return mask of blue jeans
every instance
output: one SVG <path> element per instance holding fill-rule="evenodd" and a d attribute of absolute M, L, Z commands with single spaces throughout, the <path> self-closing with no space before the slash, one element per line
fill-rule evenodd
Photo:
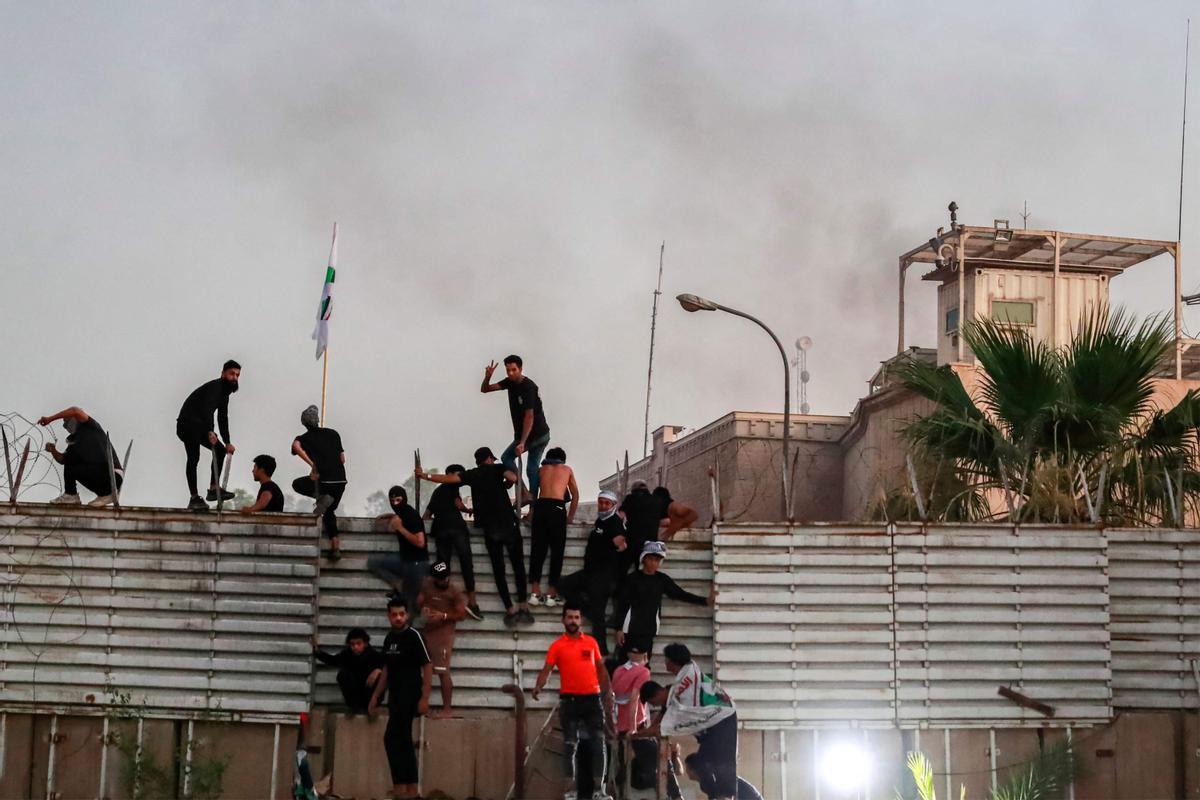
<path fill-rule="evenodd" d="M 420 615 L 420 610 L 415 605 L 423 582 L 429 571 L 429 560 L 409 561 L 398 554 L 378 554 L 368 558 L 367 569 L 374 575 L 402 592 L 408 603 L 409 620 L 416 620 Z"/>
<path fill-rule="evenodd" d="M 549 433 L 542 438 L 531 442 L 527 442 L 525 454 L 527 461 L 526 466 L 527 486 L 530 497 L 536 499 L 538 495 L 539 483 L 539 471 L 544 453 L 550 441 Z M 517 459 L 515 450 L 517 442 L 515 439 L 504 451 L 501 456 L 501 462 L 509 469 L 515 472 L 517 467 Z"/>

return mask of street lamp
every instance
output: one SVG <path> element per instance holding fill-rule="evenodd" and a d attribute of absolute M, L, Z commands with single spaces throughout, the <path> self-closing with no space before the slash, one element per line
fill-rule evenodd
<path fill-rule="evenodd" d="M 791 487 L 789 478 L 790 424 L 790 380 L 788 359 L 782 344 L 776 334 L 761 321 L 750 314 L 731 308 L 693 294 L 679 294 L 676 299 L 684 310 L 689 312 L 704 311 L 721 311 L 750 320 L 767 332 L 777 347 L 783 363 L 784 391 L 784 424 L 782 452 L 783 457 L 782 478 L 783 482 L 782 515 L 784 521 L 790 521 L 792 508 L 791 501 Z"/>

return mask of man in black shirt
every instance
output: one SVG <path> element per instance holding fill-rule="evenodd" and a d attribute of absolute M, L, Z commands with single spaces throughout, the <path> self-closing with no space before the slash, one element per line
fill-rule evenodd
<path fill-rule="evenodd" d="M 337 681 L 345 703 L 351 713 L 366 712 L 373 692 L 382 674 L 384 663 L 383 655 L 370 645 L 370 635 L 363 628 L 353 628 L 346 634 L 345 647 L 336 653 L 327 653 L 318 649 L 314 636 L 313 654 L 317 660 L 324 664 L 338 667 Z"/>
<path fill-rule="evenodd" d="M 432 521 L 431 532 L 435 543 L 437 560 L 449 564 L 453 553 L 457 555 L 467 598 L 467 613 L 476 620 L 482 620 L 483 616 L 476 599 L 473 563 L 468 530 L 463 514 L 466 508 L 461 498 L 459 484 L 441 484 L 434 489 L 425 510 L 424 519 Z M 466 471 L 461 464 L 450 464 L 444 473 L 460 475 Z"/>
<path fill-rule="evenodd" d="M 570 574 L 561 579 L 560 590 L 567 604 L 582 608 L 592 623 L 592 635 L 596 640 L 603 656 L 608 654 L 605 624 L 606 607 L 617 581 L 618 574 L 624 563 L 623 553 L 627 547 L 625 522 L 616 509 L 617 497 L 612 491 L 600 491 L 597 501 L 598 517 L 586 543 L 582 570 Z"/>
<path fill-rule="evenodd" d="M 515 512 L 508 494 L 508 487 L 516 482 L 517 476 L 514 471 L 497 462 L 489 447 L 480 447 L 475 452 L 475 468 L 458 474 L 430 475 L 419 469 L 415 473 L 417 478 L 448 485 L 462 484 L 471 487 L 475 525 L 483 530 L 485 542 L 501 601 L 506 610 L 504 624 L 509 627 L 534 623 L 526 602 L 526 578 L 522 538 Z M 517 603 L 513 604 L 507 582 L 504 558 L 506 553 L 512 566 L 516 583 Z"/>
<path fill-rule="evenodd" d="M 106 433 L 96 420 L 79 407 L 73 406 L 53 415 L 40 417 L 38 425 L 45 426 L 61 419 L 68 433 L 66 450 L 60 453 L 54 443 L 47 443 L 46 449 L 56 461 L 64 466 L 64 493 L 51 502 L 61 504 L 79 504 L 78 484 L 98 495 L 88 505 L 103 506 L 113 503 L 114 497 L 113 478 L 115 474 L 116 490 L 123 484 L 123 470 L 117 455 L 112 449 Z"/>
<path fill-rule="evenodd" d="M 346 489 L 345 455 L 340 437 L 337 431 L 319 426 L 319 411 L 315 405 L 310 405 L 301 413 L 301 422 L 307 431 L 295 439 L 292 445 L 292 452 L 310 466 L 310 475 L 293 480 L 293 489 L 300 495 L 315 498 L 314 516 L 322 517 L 323 531 L 330 539 L 329 558 L 334 561 L 340 559 L 340 541 L 335 512 Z"/>
<path fill-rule="evenodd" d="M 238 390 L 241 367 L 235 360 L 228 360 L 223 365 L 221 377 L 201 385 L 186 398 L 177 417 L 177 436 L 184 445 L 186 457 L 185 471 L 191 498 L 188 505 L 189 510 L 200 511 L 209 509 L 206 502 L 198 493 L 196 472 L 202 447 L 212 451 L 212 468 L 207 496 L 208 501 L 218 500 L 221 465 L 226 454 L 233 454 L 236 448 L 230 443 L 228 405 L 230 395 Z M 213 416 L 215 412 L 220 436 L 213 430 Z M 222 492 L 223 500 L 233 499 L 232 492 Z"/>
<path fill-rule="evenodd" d="M 250 514 L 260 512 L 283 512 L 285 502 L 283 493 L 278 485 L 271 479 L 276 468 L 276 461 L 272 456 L 263 454 L 258 456 L 253 460 L 252 475 L 253 479 L 260 484 L 255 503 L 239 509 L 241 513 Z"/>
<path fill-rule="evenodd" d="M 382 679 L 377 683 L 368 708 L 369 715 L 377 708 L 385 688 L 388 694 L 389 715 L 384 737 L 384 744 L 393 783 L 392 797 L 407 800 L 418 797 L 418 763 L 413 737 L 413 719 L 428 713 L 432 679 L 432 663 L 420 633 L 410 626 L 407 602 L 402 595 L 395 595 L 388 602 L 388 616 L 391 629 L 385 639 L 382 653 L 385 663 Z"/>
<path fill-rule="evenodd" d="M 651 653 L 654 638 L 658 630 L 663 596 L 695 605 L 712 605 L 715 597 L 715 588 L 707 598 L 683 590 L 665 573 L 658 571 L 666 555 L 666 547 L 662 542 L 652 541 L 644 545 L 641 555 L 641 568 L 626 577 L 619 593 L 615 616 L 620 627 L 615 636 L 621 654 L 625 646 L 636 646 L 640 652 Z"/>
<path fill-rule="evenodd" d="M 503 390 L 508 391 L 508 399 L 514 434 L 513 442 L 503 451 L 500 461 L 510 470 L 516 471 L 518 457 L 526 453 L 528 457 L 526 469 L 530 502 L 538 496 L 539 480 L 539 470 L 543 455 L 550 441 L 550 431 L 544 413 L 537 385 L 523 374 L 523 362 L 519 355 L 509 355 L 504 360 L 506 378 L 496 383 L 490 383 L 497 365 L 493 360 L 486 368 L 480 391 L 485 393 Z"/>
<path fill-rule="evenodd" d="M 630 545 L 628 568 L 636 568 L 636 559 L 645 543 L 649 541 L 669 541 L 678 531 L 695 523 L 698 518 L 697 512 L 681 502 L 674 500 L 666 486 L 660 486 L 651 492 L 644 481 L 635 481 L 621 506 L 621 512 L 625 517 L 629 531 Z"/>
<path fill-rule="evenodd" d="M 412 617 L 419 616 L 417 601 L 423 582 L 428 574 L 429 560 L 424 523 L 420 515 L 407 501 L 407 491 L 397 484 L 389 489 L 388 496 L 393 513 L 383 518 L 386 523 L 386 529 L 395 534 L 399 545 L 399 553 L 392 555 L 375 555 L 368 558 L 367 569 L 390 585 L 405 598 Z"/>

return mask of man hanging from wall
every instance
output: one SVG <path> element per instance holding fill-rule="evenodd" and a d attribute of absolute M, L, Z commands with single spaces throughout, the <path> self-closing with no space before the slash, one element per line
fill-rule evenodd
<path fill-rule="evenodd" d="M 430 575 L 425 581 L 418 599 L 418 606 L 425 621 L 423 634 L 433 665 L 434 674 L 439 678 L 442 708 L 431 716 L 435 718 L 451 717 L 453 686 L 450 669 L 457 624 L 467 617 L 467 603 L 463 594 L 451 581 L 449 564 L 441 559 L 431 566 Z"/>
<path fill-rule="evenodd" d="M 436 558 L 449 566 L 452 556 L 457 556 L 466 594 L 467 614 L 476 620 L 483 620 L 483 614 L 477 603 L 474 569 L 469 530 L 463 516 L 467 509 L 460 495 L 460 484 L 443 484 L 436 487 L 429 498 L 423 518 L 432 522 L 430 531 L 436 547 Z M 460 474 L 466 471 L 461 464 L 451 464 L 445 470 L 445 474 Z"/>
<path fill-rule="evenodd" d="M 500 461 L 510 470 L 516 471 L 518 456 L 527 455 L 528 498 L 518 500 L 522 506 L 538 496 L 540 478 L 539 473 L 542 458 L 550 439 L 550 431 L 545 416 L 537 384 L 523 374 L 523 361 L 519 355 L 509 355 L 504 360 L 506 377 L 497 383 L 490 382 L 497 365 L 493 360 L 486 368 L 480 391 L 484 393 L 506 390 L 514 433 L 513 442 L 503 451 Z"/>
<path fill-rule="evenodd" d="M 362 713 L 367 711 L 371 697 L 382 674 L 384 663 L 383 655 L 370 644 L 370 636 L 364 629 L 356 627 L 349 630 L 345 638 L 345 646 L 336 653 L 328 653 L 319 649 L 315 635 L 313 639 L 313 655 L 320 663 L 338 667 L 337 682 L 348 710 L 352 713 Z"/>
<path fill-rule="evenodd" d="M 395 534 L 399 548 L 395 554 L 376 554 L 369 557 L 366 566 L 370 572 L 389 584 L 397 593 L 401 593 L 406 599 L 410 619 L 415 620 L 420 614 L 417 599 L 429 571 L 429 560 L 424 523 L 420 515 L 408 502 L 407 490 L 396 484 L 389 489 L 388 498 L 393 513 L 380 518 L 377 523 L 385 530 Z"/>
<path fill-rule="evenodd" d="M 602 654 L 607 656 L 606 613 L 609 600 L 617 584 L 618 576 L 624 565 L 624 552 L 627 547 L 625 522 L 616 509 L 617 497 L 615 493 L 605 490 L 600 492 L 597 501 L 598 516 L 586 542 L 582 569 L 563 577 L 560 582 L 560 592 L 567 602 L 584 609 L 592 625 L 592 636 L 596 639 Z"/>
<path fill-rule="evenodd" d="M 53 442 L 46 444 L 46 450 L 64 469 L 64 492 L 51 503 L 80 505 L 78 489 L 80 485 L 97 495 L 88 506 L 104 506 L 113 503 L 116 491 L 123 485 L 123 468 L 109 441 L 108 436 L 98 422 L 78 406 L 72 406 L 53 415 L 40 417 L 37 424 L 46 426 L 60 419 L 68 434 L 66 451 L 59 451 Z M 116 484 L 114 489 L 113 482 L 114 475 Z"/>
<path fill-rule="evenodd" d="M 309 475 L 293 480 L 292 487 L 298 494 L 316 499 L 313 515 L 321 518 L 323 531 L 330 539 L 329 559 L 333 561 L 340 559 L 340 540 L 336 512 L 347 486 L 345 463 L 345 454 L 340 436 L 336 430 L 320 426 L 319 410 L 316 405 L 310 405 L 301 413 L 301 422 L 306 430 L 292 442 L 292 452 L 306 463 L 310 469 Z"/>
<path fill-rule="evenodd" d="M 207 496 L 207 501 L 230 500 L 235 496 L 232 492 L 222 491 L 219 487 L 221 468 L 225 456 L 233 454 L 236 448 L 230 441 L 228 410 L 229 397 L 238 390 L 242 365 L 233 360 L 226 360 L 219 378 L 206 382 L 189 394 L 177 415 L 177 436 L 184 445 L 186 458 L 185 470 L 190 496 L 188 510 L 199 511 L 208 510 L 208 505 L 198 492 L 197 473 L 201 449 L 210 450 L 212 455 L 212 465 Z M 213 415 L 216 415 L 220 438 L 213 428 Z"/>
<path fill-rule="evenodd" d="M 716 594 L 715 587 L 707 598 L 683 590 L 670 576 L 659 570 L 666 555 L 666 546 L 663 542 L 651 541 L 644 545 L 641 555 L 641 568 L 627 576 L 620 590 L 615 615 L 620 626 L 616 636 L 619 654 L 625 652 L 624 648 L 632 646 L 648 654 L 652 653 L 654 640 L 658 631 L 663 597 L 695 605 L 713 605 Z"/>
<path fill-rule="evenodd" d="M 540 470 L 539 497 L 535 500 L 531 528 L 531 543 L 529 576 L 530 582 L 529 603 L 534 606 L 541 605 L 553 608 L 560 602 L 558 586 L 560 582 L 568 525 L 573 522 L 579 503 L 579 491 L 572 468 L 566 464 L 566 453 L 561 447 L 548 449 Z M 550 560 L 547 594 L 542 595 L 540 583 L 547 552 Z"/>

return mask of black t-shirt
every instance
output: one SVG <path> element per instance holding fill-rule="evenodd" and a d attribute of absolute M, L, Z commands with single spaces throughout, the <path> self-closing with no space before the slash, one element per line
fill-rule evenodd
<path fill-rule="evenodd" d="M 625 515 L 630 538 L 632 543 L 639 547 L 647 541 L 657 541 L 659 533 L 659 522 L 668 516 L 667 509 L 669 503 L 647 491 L 638 490 L 627 495 L 620 508 Z"/>
<path fill-rule="evenodd" d="M 472 501 L 476 527 L 482 527 L 486 525 L 503 524 L 514 520 L 514 510 L 504 480 L 505 466 L 497 463 L 479 465 L 461 474 L 462 483 L 470 487 L 472 491 Z"/>
<path fill-rule="evenodd" d="M 296 438 L 298 442 L 314 463 L 320 482 L 327 483 L 346 483 L 345 465 L 340 461 L 343 449 L 339 433 L 331 428 L 314 428 Z"/>
<path fill-rule="evenodd" d="M 626 532 L 625 523 L 619 514 L 614 513 L 606 519 L 598 519 L 589 535 L 586 543 L 583 564 L 584 570 L 590 572 L 597 570 L 611 570 L 620 563 L 622 553 L 616 549 L 613 540 L 616 536 L 624 536 Z"/>
<path fill-rule="evenodd" d="M 64 454 L 64 463 L 74 466 L 108 466 L 106 455 L 111 453 L 112 464 L 116 470 L 121 468 L 115 453 L 110 451 L 106 433 L 94 418 L 89 417 L 88 421 L 78 423 L 75 433 L 67 437 L 67 448 Z"/>
<path fill-rule="evenodd" d="M 406 504 L 401 507 L 398 513 L 401 523 L 405 529 L 411 533 L 425 532 L 424 523 L 419 513 L 410 505 Z M 408 561 L 421 561 L 428 560 L 428 549 L 424 546 L 418 547 L 410 542 L 398 532 L 396 532 L 402 558 Z"/>
<path fill-rule="evenodd" d="M 196 389 L 185 399 L 177 418 L 177 423 L 197 434 L 212 431 L 213 413 L 217 414 L 218 428 L 222 438 L 228 443 L 230 437 L 228 419 L 228 406 L 230 394 L 228 387 L 222 379 L 218 378 L 205 383 Z"/>
<path fill-rule="evenodd" d="M 269 494 L 271 499 L 263 510 L 270 512 L 281 512 L 284 510 L 285 500 L 283 492 L 273 480 L 269 480 L 260 484 L 260 487 L 257 499 L 261 499 L 264 493 Z"/>
<path fill-rule="evenodd" d="M 422 691 L 423 682 L 422 669 L 431 660 L 421 634 L 410 626 L 402 630 L 391 630 L 385 638 L 382 653 L 387 670 L 389 703 L 389 710 L 398 713 L 414 713 Z"/>
<path fill-rule="evenodd" d="M 460 485 L 450 484 L 441 484 L 434 489 L 428 502 L 427 510 L 433 514 L 432 527 L 434 533 L 449 530 L 461 530 L 466 529 L 466 524 L 456 501 L 460 500 Z"/>
<path fill-rule="evenodd" d="M 519 440 L 523 430 L 525 412 L 531 408 L 534 412 L 534 421 L 527 442 L 534 442 L 548 435 L 549 431 L 537 385 L 527 377 L 518 383 L 506 378 L 497 384 L 507 389 L 510 413 L 514 429 L 514 440 Z"/>

